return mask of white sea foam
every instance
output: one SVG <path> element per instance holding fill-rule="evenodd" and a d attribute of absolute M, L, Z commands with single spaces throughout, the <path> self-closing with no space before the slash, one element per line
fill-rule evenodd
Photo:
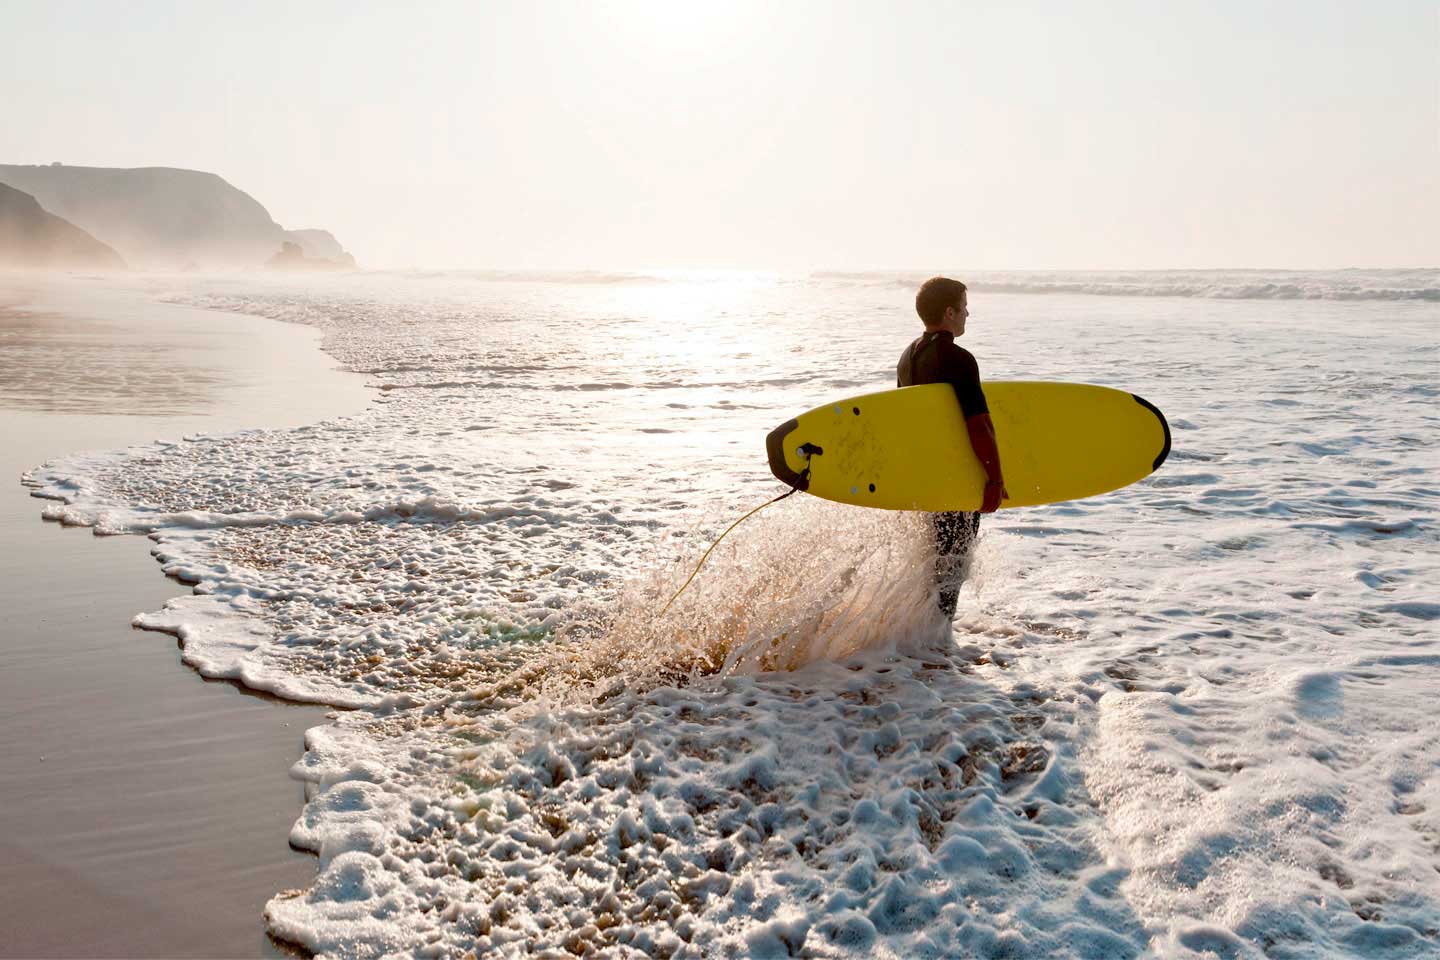
<path fill-rule="evenodd" d="M 1440 308 L 1413 292 L 1440 289 L 1435 270 L 1335 273 L 975 277 L 969 345 L 988 378 L 1062 379 L 1124 386 L 1170 416 L 1175 451 L 1157 476 L 1115 495 L 988 518 L 951 639 L 932 611 L 924 521 L 791 497 L 738 527 L 669 610 L 663 605 L 730 519 L 778 491 L 764 464 L 764 432 L 827 397 L 884 388 L 916 322 L 896 277 L 482 277 L 450 274 L 188 279 L 164 296 L 322 327 L 327 349 L 378 387 L 364 414 L 296 430 L 201 436 L 51 462 L 29 477 L 51 518 L 109 533 L 149 533 L 165 569 L 198 591 L 136 621 L 179 634 L 196 669 L 288 697 L 356 708 L 306 736 L 307 803 L 290 840 L 320 856 L 314 887 L 278 895 L 266 910 L 273 933 L 329 956 L 597 950 L 618 955 L 1423 957 L 1440 950 L 1440 748 L 1431 712 L 1440 683 L 1434 376 Z M 1010 282 L 1054 296 L 986 293 Z"/>

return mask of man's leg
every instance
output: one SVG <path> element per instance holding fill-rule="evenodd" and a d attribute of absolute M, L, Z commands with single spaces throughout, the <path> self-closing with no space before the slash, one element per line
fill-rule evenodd
<path fill-rule="evenodd" d="M 931 514 L 931 518 L 935 533 L 936 552 L 935 573 L 939 596 L 939 607 L 947 618 L 953 618 L 956 611 L 959 589 L 963 581 L 965 564 L 977 536 L 980 516 L 978 512 L 948 512 Z"/>

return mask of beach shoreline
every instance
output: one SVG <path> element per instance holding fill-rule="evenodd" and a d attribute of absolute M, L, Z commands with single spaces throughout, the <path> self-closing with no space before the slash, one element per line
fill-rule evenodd
<path fill-rule="evenodd" d="M 303 752 L 303 731 L 326 720 L 327 708 L 286 703 L 227 681 L 207 681 L 182 665 L 174 637 L 132 628 L 131 619 L 191 590 L 161 574 L 145 537 L 99 537 L 40 519 L 45 502 L 29 496 L 19 477 L 50 458 L 195 434 L 303 424 L 359 412 L 369 398 L 361 376 L 344 372 L 319 349 L 321 331 L 300 325 L 157 302 L 155 278 L 4 274 L 0 313 L 0 430 L 6 438 L 0 461 L 11 487 L 0 499 L 0 528 L 10 548 L 0 558 L 6 627 L 0 634 L 0 724 L 0 856 L 10 867 L 0 875 L 0 926 L 7 931 L 0 956 L 276 956 L 289 952 L 268 937 L 261 911 L 278 890 L 307 885 L 315 877 L 315 858 L 290 848 L 286 837 L 304 802 L 304 787 L 287 773 Z"/>

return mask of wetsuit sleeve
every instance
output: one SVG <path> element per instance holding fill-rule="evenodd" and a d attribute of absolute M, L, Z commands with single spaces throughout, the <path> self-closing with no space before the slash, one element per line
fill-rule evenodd
<path fill-rule="evenodd" d="M 965 417 L 969 418 L 981 414 L 988 413 L 988 405 L 982 388 L 977 364 L 972 354 L 963 348 L 953 346 L 944 352 L 944 380 L 952 385 Z"/>

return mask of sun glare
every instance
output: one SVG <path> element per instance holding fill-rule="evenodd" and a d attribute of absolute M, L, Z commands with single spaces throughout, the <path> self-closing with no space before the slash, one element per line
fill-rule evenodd
<path fill-rule="evenodd" d="M 658 0 L 620 0 L 597 8 L 595 12 L 614 33 L 615 40 L 654 56 L 704 56 L 736 40 L 755 23 L 754 8 L 747 4 L 697 3 L 675 3 Z"/>

